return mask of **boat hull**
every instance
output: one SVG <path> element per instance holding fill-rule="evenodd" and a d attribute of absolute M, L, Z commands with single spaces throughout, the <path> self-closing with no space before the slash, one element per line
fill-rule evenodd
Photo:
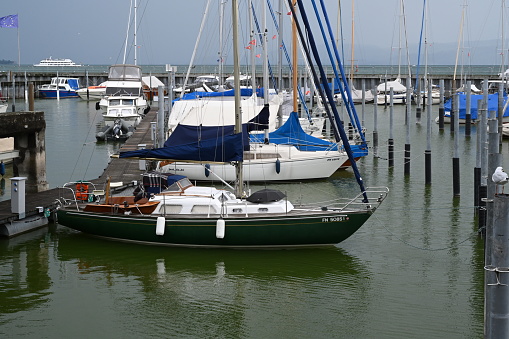
<path fill-rule="evenodd" d="M 222 247 L 245 248 L 268 247 L 286 247 L 332 245 L 342 242 L 358 230 L 366 221 L 373 211 L 346 213 L 330 211 L 323 212 L 319 211 L 315 214 L 293 214 L 278 215 L 225 217 L 225 231 L 222 239 L 216 237 L 216 228 L 218 217 L 189 216 L 173 218 L 169 216 L 164 218 L 165 223 L 163 235 L 156 235 L 157 216 L 133 216 L 92 213 L 61 208 L 57 211 L 58 223 L 81 232 L 97 236 L 123 241 L 160 245 L 191 247 Z"/>
<path fill-rule="evenodd" d="M 57 91 L 53 90 L 43 90 L 39 89 L 39 96 L 42 98 L 57 98 Z M 65 98 L 78 97 L 78 96 L 75 91 L 68 91 L 62 90 L 60 91 L 59 92 L 59 97 L 61 98 Z"/>
<path fill-rule="evenodd" d="M 246 160 L 243 164 L 243 174 L 244 180 L 251 182 L 279 181 L 302 180 L 321 179 L 330 177 L 335 172 L 344 165 L 348 158 L 345 154 L 340 154 L 332 155 L 330 151 L 329 156 L 290 159 L 280 158 L 278 163 L 276 158 L 270 159 L 264 159 L 253 161 Z M 230 164 L 203 164 L 179 162 L 174 162 L 162 167 L 161 171 L 166 172 L 170 172 L 185 176 L 192 180 L 203 180 L 212 181 L 219 180 L 234 181 L 236 177 L 235 167 Z"/>

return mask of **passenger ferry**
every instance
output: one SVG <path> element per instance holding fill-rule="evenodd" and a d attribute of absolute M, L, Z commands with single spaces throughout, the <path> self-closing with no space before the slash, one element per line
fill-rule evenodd
<path fill-rule="evenodd" d="M 52 59 L 52 57 L 49 58 L 41 60 L 38 64 L 34 64 L 34 66 L 41 66 L 58 67 L 65 66 L 63 67 L 74 66 L 72 67 L 78 66 L 82 66 L 79 64 L 77 64 L 70 59 Z"/>

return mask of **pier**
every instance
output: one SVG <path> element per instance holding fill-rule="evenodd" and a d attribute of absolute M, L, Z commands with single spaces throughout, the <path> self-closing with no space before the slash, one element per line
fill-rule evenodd
<path fill-rule="evenodd" d="M 107 80 L 109 65 L 92 65 L 76 67 L 36 67 L 29 65 L 19 66 L 6 66 L 0 67 L 0 85 L 3 97 L 13 98 L 13 92 L 16 98 L 24 98 L 30 83 L 34 84 L 35 88 L 39 85 L 49 83 L 53 77 L 78 77 L 81 87 L 97 85 Z M 465 79 L 469 80 L 480 89 L 483 80 L 490 80 L 499 79 L 500 66 L 470 66 L 467 75 L 455 75 L 454 66 L 428 66 L 427 78 L 432 80 L 436 85 L 443 79 L 445 92 L 449 93 L 453 88 L 459 88 Z M 359 66 L 355 68 L 355 73 L 351 75 L 351 81 L 355 88 L 362 88 L 363 81 L 367 91 L 388 80 L 392 80 L 398 77 L 398 67 L 373 65 L 375 66 Z M 170 74 L 166 70 L 168 65 L 141 65 L 144 76 L 156 76 L 168 88 Z M 218 73 L 217 67 L 209 65 L 196 65 L 191 68 L 188 83 L 192 83 L 197 76 Z M 180 64 L 173 73 L 177 86 L 184 83 L 189 66 Z M 288 66 L 282 66 L 282 89 L 291 88 L 291 73 Z M 299 67 L 299 77 L 302 83 L 306 82 L 308 77 L 304 66 Z M 224 65 L 223 81 L 233 73 L 233 66 Z M 256 83 L 261 84 L 263 77 L 263 70 L 259 67 L 256 72 Z M 329 65 L 326 69 L 328 81 L 331 82 L 335 74 Z M 273 73 L 271 85 L 280 83 L 277 73 L 273 65 Z M 411 66 L 411 79 L 414 83 L 416 76 L 416 66 Z M 252 71 L 247 66 L 240 69 L 243 74 L 247 74 Z M 403 74 L 399 77 L 406 78 L 408 74 Z M 421 70 L 420 78 L 424 77 Z M 351 66 L 345 65 L 346 70 Z"/>
<path fill-rule="evenodd" d="M 17 213 L 13 212 L 14 199 L 3 201 L 0 202 L 0 236 L 5 236 L 9 237 L 32 230 L 38 227 L 45 226 L 51 219 L 53 212 L 58 205 L 57 199 L 60 197 L 60 188 L 37 190 L 28 189 L 32 186 L 27 179 L 27 189 L 24 198 L 24 204 L 22 213 Z M 100 177 L 91 182 L 102 188 L 108 177 L 113 182 L 121 182 L 125 185 L 132 184 L 133 181 L 139 181 L 144 170 L 140 168 L 140 160 L 112 158 L 106 169 Z M 157 117 L 157 110 L 152 110 L 146 114 L 138 126 L 134 133 L 121 147 L 121 151 L 137 149 L 142 145 L 147 148 L 153 148 L 151 123 L 156 121 Z M 24 128 L 26 121 L 38 121 L 40 129 L 44 125 L 43 112 L 24 112 L 20 113 L 2 113 L 2 119 L 9 117 L 14 121 L 22 115 L 24 118 L 21 125 Z M 6 133 L 9 130 L 8 125 L 4 125 L 4 120 L 2 120 L 2 128 L 0 128 L 0 137 L 10 136 L 14 133 Z M 20 163 L 18 157 L 14 161 Z M 34 127 L 29 130 L 38 130 Z M 18 174 L 24 175 L 25 171 Z M 15 148 L 19 143 L 15 143 Z M 39 155 L 38 159 L 42 159 Z M 23 154 L 23 151 L 18 152 Z"/>

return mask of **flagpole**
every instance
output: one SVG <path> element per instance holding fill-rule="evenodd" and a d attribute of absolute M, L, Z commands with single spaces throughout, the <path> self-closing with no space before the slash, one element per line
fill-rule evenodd
<path fill-rule="evenodd" d="M 19 26 L 19 22 L 17 26 L 16 28 L 17 28 L 18 50 L 18 67 L 20 67 L 20 43 Z M 19 21 L 19 17 L 17 13 L 16 15 Z"/>

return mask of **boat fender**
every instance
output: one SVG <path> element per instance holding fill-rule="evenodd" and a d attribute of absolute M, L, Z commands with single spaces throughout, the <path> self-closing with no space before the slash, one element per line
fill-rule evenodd
<path fill-rule="evenodd" d="M 100 108 L 99 102 L 96 102 L 95 108 L 97 109 L 95 110 L 99 110 Z"/>
<path fill-rule="evenodd" d="M 210 164 L 205 164 L 205 176 L 208 177 L 209 177 L 210 173 Z"/>
<path fill-rule="evenodd" d="M 163 236 L 165 231 L 165 217 L 161 216 L 159 216 L 158 218 L 157 216 L 156 231 L 156 235 Z"/>
<path fill-rule="evenodd" d="M 1 161 L 0 164 L 0 175 L 3 177 L 4 176 L 6 172 L 5 165 L 3 161 Z"/>
<path fill-rule="evenodd" d="M 223 239 L 225 234 L 225 223 L 224 219 L 221 218 L 217 220 L 216 225 L 216 238 L 221 239 Z"/>
<path fill-rule="evenodd" d="M 276 161 L 276 173 L 278 174 L 280 173 L 281 165 L 280 161 L 278 158 Z"/>

